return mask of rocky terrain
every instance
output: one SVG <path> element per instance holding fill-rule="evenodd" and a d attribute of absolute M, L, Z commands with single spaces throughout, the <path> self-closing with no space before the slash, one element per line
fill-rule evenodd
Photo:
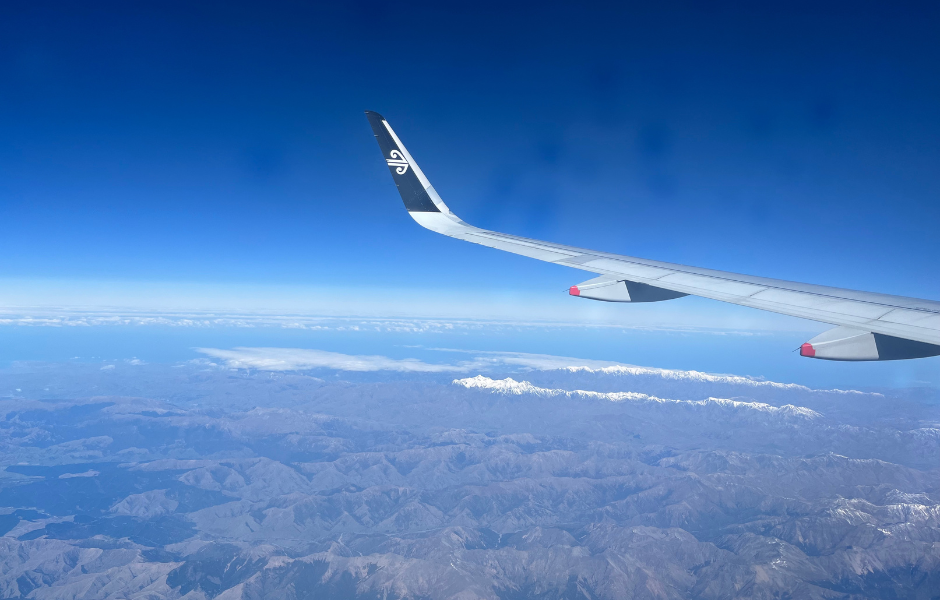
<path fill-rule="evenodd" d="M 0 374 L 0 445 L 0 598 L 348 598 L 612 598 L 939 598 L 940 587 L 940 399 L 930 391 L 883 392 L 825 391 L 736 377 L 621 367 L 487 372 L 464 377 L 435 374 L 348 373 L 323 370 L 296 373 L 234 370 L 207 362 L 184 365 L 21 365 Z"/>

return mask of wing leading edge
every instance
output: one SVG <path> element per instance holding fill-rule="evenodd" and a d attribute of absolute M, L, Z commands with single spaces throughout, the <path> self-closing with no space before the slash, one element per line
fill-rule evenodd
<path fill-rule="evenodd" d="M 481 229 L 465 223 L 448 208 L 384 118 L 376 112 L 365 112 L 408 212 L 421 226 L 447 236 L 505 251 L 590 272 L 600 276 L 571 289 L 571 294 L 593 299 L 622 302 L 655 301 L 693 295 L 831 324 L 838 326 L 805 344 L 800 351 L 803 356 L 835 360 L 887 360 L 940 355 L 940 302 L 786 281 L 699 268 L 584 249 Z"/>

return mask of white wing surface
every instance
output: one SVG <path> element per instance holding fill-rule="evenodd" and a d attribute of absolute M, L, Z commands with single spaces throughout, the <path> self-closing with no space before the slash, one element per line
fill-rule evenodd
<path fill-rule="evenodd" d="M 423 227 L 451 237 L 505 251 L 590 272 L 601 276 L 571 288 L 570 294 L 592 299 L 622 302 L 648 302 L 693 295 L 831 324 L 838 326 L 803 345 L 801 355 L 834 360 L 887 360 L 940 355 L 940 302 L 786 281 L 693 267 L 567 246 L 481 229 L 467 224 L 450 211 L 382 115 L 367 110 L 368 118 L 409 214 Z"/>

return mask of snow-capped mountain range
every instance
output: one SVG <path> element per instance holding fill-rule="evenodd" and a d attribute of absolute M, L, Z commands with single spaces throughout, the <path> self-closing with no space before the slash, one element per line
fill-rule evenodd
<path fill-rule="evenodd" d="M 503 362 L 461 378 L 439 372 L 234 369 L 204 361 L 186 365 L 19 365 L 0 374 L 0 388 L 12 391 L 0 407 L 0 598 L 463 598 L 836 598 L 931 597 L 940 587 L 940 402 L 932 393 L 820 390 L 741 377 L 627 367 L 537 368 Z"/>

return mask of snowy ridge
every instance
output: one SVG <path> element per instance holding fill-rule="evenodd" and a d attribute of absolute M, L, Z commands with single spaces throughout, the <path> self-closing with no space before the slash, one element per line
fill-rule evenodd
<path fill-rule="evenodd" d="M 454 380 L 453 384 L 470 389 L 480 389 L 508 395 L 519 395 L 528 394 L 545 397 L 565 396 L 569 398 L 586 398 L 607 400 L 613 402 L 634 402 L 668 404 L 695 407 L 713 406 L 735 410 L 749 410 L 781 416 L 808 419 L 821 418 L 821 414 L 811 409 L 788 404 L 780 407 L 760 402 L 748 402 L 717 398 L 695 401 L 666 399 L 635 392 L 600 392 L 580 390 L 569 391 L 560 389 L 551 389 L 538 387 L 526 381 L 517 381 L 511 378 L 497 380 L 481 375 L 474 377 Z"/>
<path fill-rule="evenodd" d="M 571 373 L 577 373 L 581 372 L 594 374 L 639 376 L 644 375 L 658 376 L 665 379 L 692 381 L 761 387 L 769 387 L 778 389 L 845 394 L 868 394 L 880 396 L 883 394 L 849 390 L 834 389 L 822 390 L 813 389 L 800 384 L 784 383 L 755 379 L 750 377 L 730 375 L 718 375 L 695 371 L 685 371 L 622 365 L 594 368 L 583 366 L 571 366 L 560 369 Z"/>

